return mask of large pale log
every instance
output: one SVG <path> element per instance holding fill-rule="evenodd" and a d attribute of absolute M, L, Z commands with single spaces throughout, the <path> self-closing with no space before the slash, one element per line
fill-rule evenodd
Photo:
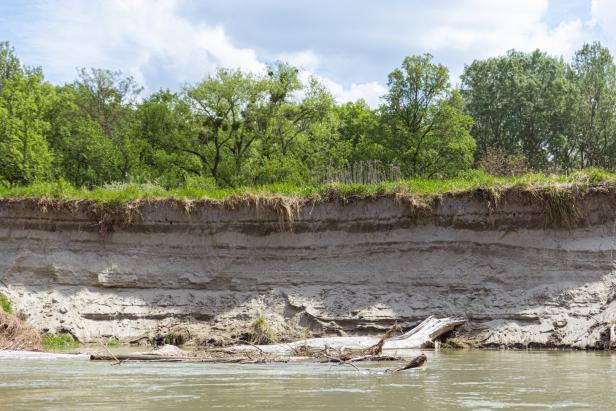
<path fill-rule="evenodd" d="M 240 345 L 228 347 L 229 350 L 233 350 L 239 352 L 261 351 L 269 354 L 284 355 L 292 355 L 299 349 L 305 347 L 314 350 L 323 349 L 326 347 L 337 349 L 365 349 L 373 346 L 381 340 L 377 337 L 366 337 L 358 336 L 356 337 L 334 337 L 314 338 L 281 344 L 263 345 L 256 346 L 246 345 Z M 385 350 L 417 349 L 432 346 L 435 340 L 465 322 L 464 320 L 451 318 L 437 318 L 431 315 L 417 326 L 402 335 L 385 340 L 383 348 Z"/>

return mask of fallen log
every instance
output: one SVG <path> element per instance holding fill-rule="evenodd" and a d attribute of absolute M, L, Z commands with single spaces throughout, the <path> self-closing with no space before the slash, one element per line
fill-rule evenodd
<path fill-rule="evenodd" d="M 438 318 L 430 316 L 411 330 L 399 336 L 382 339 L 375 337 L 333 337 L 315 338 L 283 344 L 261 345 L 254 346 L 238 345 L 227 347 L 227 350 L 238 352 L 250 352 L 258 350 L 263 353 L 279 355 L 290 355 L 300 352 L 311 352 L 328 349 L 346 350 L 363 350 L 373 347 L 378 347 L 378 351 L 387 350 L 425 348 L 433 345 L 435 340 L 465 322 L 461 319 L 447 318 Z"/>

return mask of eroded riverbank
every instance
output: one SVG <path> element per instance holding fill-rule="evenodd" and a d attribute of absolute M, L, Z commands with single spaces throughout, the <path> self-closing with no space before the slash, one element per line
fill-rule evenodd
<path fill-rule="evenodd" d="M 0 291 L 9 297 L 16 311 L 39 329 L 52 333 L 68 332 L 81 341 L 94 343 L 112 338 L 124 343 L 172 340 L 202 344 L 228 343 L 243 337 L 258 317 L 265 317 L 274 337 L 290 340 L 327 335 L 379 335 L 396 321 L 406 330 L 431 315 L 462 317 L 467 321 L 457 337 L 477 347 L 567 347 L 602 349 L 610 347 L 609 330 L 616 319 L 616 272 L 614 268 L 616 197 L 614 187 L 598 185 L 580 190 L 572 186 L 561 192 L 523 190 L 495 193 L 484 190 L 447 194 L 421 202 L 409 194 L 315 202 L 279 199 L 224 203 L 203 202 L 143 201 L 130 205 L 130 222 L 113 214 L 103 215 L 85 203 L 54 205 L 28 200 L 0 201 Z"/>

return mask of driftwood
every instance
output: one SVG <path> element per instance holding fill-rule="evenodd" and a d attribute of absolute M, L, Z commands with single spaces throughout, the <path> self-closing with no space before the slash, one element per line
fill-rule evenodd
<path fill-rule="evenodd" d="M 292 355 L 303 351 L 312 352 L 327 349 L 337 349 L 364 350 L 375 346 L 380 343 L 380 350 L 412 349 L 432 347 L 435 340 L 466 321 L 452 318 L 438 318 L 431 316 L 411 330 L 399 336 L 381 339 L 374 337 L 335 337 L 315 338 L 284 344 L 261 345 L 255 346 L 237 345 L 228 347 L 229 350 L 237 352 L 254 351 L 258 349 L 266 353 L 278 355 Z"/>
<path fill-rule="evenodd" d="M 149 352 L 115 355 L 105 347 L 107 354 L 94 354 L 90 356 L 91 360 L 113 361 L 117 364 L 128 361 L 185 362 L 254 364 L 303 360 L 313 360 L 334 365 L 348 365 L 358 369 L 353 363 L 369 361 L 402 361 L 401 357 L 384 354 L 384 350 L 421 348 L 433 344 L 436 339 L 465 321 L 455 319 L 430 317 L 408 332 L 396 337 L 394 335 L 400 328 L 395 324 L 381 338 L 367 337 L 340 337 L 308 339 L 287 344 L 259 345 L 248 343 L 221 349 L 213 349 L 202 351 L 185 351 L 170 345 Z M 421 366 L 427 361 L 426 355 L 421 354 L 402 367 L 386 370 L 392 373 Z"/>
<path fill-rule="evenodd" d="M 108 354 L 94 354 L 90 355 L 90 360 L 101 361 L 113 361 L 112 366 L 127 361 L 152 362 L 187 362 L 210 363 L 229 363 L 252 364 L 279 362 L 288 362 L 297 359 L 293 357 L 277 357 L 269 354 L 258 352 L 246 352 L 240 353 L 227 351 L 223 349 L 216 349 L 201 351 L 186 351 L 171 345 L 166 345 L 162 347 L 151 351 L 116 355 L 106 348 Z"/>
<path fill-rule="evenodd" d="M 422 353 L 418 356 L 414 358 L 409 362 L 403 366 L 398 368 L 385 370 L 389 373 L 394 373 L 409 369 L 421 367 L 423 365 L 424 365 L 427 360 L 427 359 L 426 355 Z"/>
<path fill-rule="evenodd" d="M 386 332 L 376 344 L 365 349 L 350 349 L 345 347 L 337 349 L 326 346 L 323 350 L 310 352 L 309 349 L 304 348 L 304 354 L 308 354 L 313 358 L 326 358 L 321 362 L 332 362 L 341 365 L 345 364 L 350 365 L 355 362 L 366 361 L 396 361 L 401 359 L 400 357 L 388 356 L 382 355 L 384 342 L 400 329 L 396 323 Z"/>

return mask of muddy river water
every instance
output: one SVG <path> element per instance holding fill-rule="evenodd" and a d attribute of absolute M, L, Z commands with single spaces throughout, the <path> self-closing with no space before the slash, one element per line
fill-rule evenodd
<path fill-rule="evenodd" d="M 166 409 L 199 410 L 211 409 L 286 410 L 394 409 L 439 410 L 469 409 L 476 410 L 525 409 L 616 409 L 616 354 L 591 352 L 442 351 L 429 354 L 428 363 L 422 368 L 389 375 L 382 371 L 392 364 L 362 364 L 359 371 L 353 368 L 308 363 L 259 365 L 162 363 L 127 363 L 114 367 L 110 363 L 70 359 L 28 359 L 0 358 L 0 410 L 162 410 Z"/>

